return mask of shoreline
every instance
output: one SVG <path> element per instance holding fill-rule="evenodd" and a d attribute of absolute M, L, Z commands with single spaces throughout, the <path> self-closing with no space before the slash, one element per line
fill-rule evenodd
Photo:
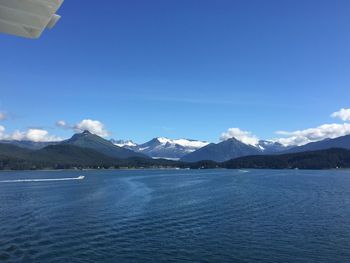
<path fill-rule="evenodd" d="M 95 171 L 119 171 L 142 170 L 167 170 L 171 171 L 176 170 L 235 170 L 239 171 L 244 170 L 275 170 L 273 171 L 281 170 L 281 171 L 285 170 L 292 171 L 290 170 L 300 171 L 298 170 L 305 171 L 350 171 L 350 167 L 348 168 L 333 168 L 321 169 L 323 168 L 317 169 L 318 168 L 310 169 L 305 169 L 297 168 L 299 169 L 291 168 L 232 168 L 219 167 L 215 168 L 200 168 L 196 169 L 190 168 L 122 168 L 100 169 L 95 169 L 91 168 L 85 169 L 22 169 L 18 170 L 12 169 L 8 169 L 0 170 L 0 174 L 2 172 L 61 172 L 72 171 L 76 172 Z"/>

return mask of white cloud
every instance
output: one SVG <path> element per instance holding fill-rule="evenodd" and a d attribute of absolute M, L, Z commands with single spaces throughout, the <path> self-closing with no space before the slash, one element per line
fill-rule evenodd
<path fill-rule="evenodd" d="M 29 129 L 26 131 L 21 131 L 17 130 L 15 131 L 11 134 L 6 134 L 5 131 L 5 127 L 0 125 L 0 139 L 5 140 L 16 140 L 21 141 L 26 140 L 36 142 L 56 141 L 60 141 L 63 140 L 59 137 L 52 135 L 51 136 L 47 130 L 39 129 Z"/>
<path fill-rule="evenodd" d="M 110 133 L 105 127 L 103 123 L 97 120 L 85 119 L 74 125 L 72 125 L 63 120 L 60 120 L 56 122 L 56 126 L 65 129 L 71 129 L 75 131 L 76 132 L 82 132 L 85 130 L 87 130 L 92 133 L 102 137 L 105 137 L 110 135 Z"/>
<path fill-rule="evenodd" d="M 97 120 L 85 119 L 75 125 L 74 126 L 74 130 L 77 132 L 82 132 L 85 130 L 87 130 L 92 133 L 102 137 L 105 137 L 110 135 L 110 132 L 109 132 L 105 129 L 104 124 Z"/>
<path fill-rule="evenodd" d="M 65 122 L 67 121 L 61 120 L 60 120 L 56 122 L 56 126 L 63 128 L 70 128 L 72 127 Z"/>
<path fill-rule="evenodd" d="M 259 141 L 259 139 L 249 131 L 244 131 L 238 128 L 229 128 L 226 132 L 222 133 L 220 139 L 222 140 L 226 140 L 234 137 L 235 138 L 240 141 L 246 144 L 253 145 L 257 145 Z"/>
<path fill-rule="evenodd" d="M 5 113 L 4 112 L 0 112 L 0 121 L 5 120 L 7 117 Z"/>
<path fill-rule="evenodd" d="M 350 121 L 350 109 L 347 109 L 343 108 L 338 111 L 331 114 L 331 117 L 336 118 L 338 118 L 344 121 Z"/>
<path fill-rule="evenodd" d="M 290 132 L 284 131 L 279 131 L 275 133 L 288 137 L 276 139 L 274 140 L 284 145 L 298 145 L 298 146 L 313 142 L 319 141 L 328 138 L 334 138 L 350 134 L 350 123 L 338 124 L 332 123 L 334 124 L 326 124 L 319 126 L 315 128 L 311 128 L 303 130 L 299 130 Z"/>
<path fill-rule="evenodd" d="M 0 138 L 1 140 L 4 136 L 5 132 L 5 127 L 1 125 L 0 126 Z"/>

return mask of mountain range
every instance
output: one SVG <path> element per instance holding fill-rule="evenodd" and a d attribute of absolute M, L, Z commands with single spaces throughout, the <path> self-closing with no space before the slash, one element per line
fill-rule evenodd
<path fill-rule="evenodd" d="M 133 157 L 149 158 L 149 157 L 141 153 L 136 152 L 116 145 L 109 141 L 101 137 L 91 133 L 86 130 L 81 133 L 75 134 L 69 139 L 61 142 L 60 145 L 65 144 L 77 146 L 79 147 L 92 149 L 97 151 L 110 157 L 122 159 Z"/>
<path fill-rule="evenodd" d="M 0 143 L 5 144 L 15 145 L 19 147 L 25 148 L 33 150 L 38 150 L 43 148 L 49 145 L 55 145 L 59 143 L 60 142 L 37 142 L 24 140 L 18 141 L 20 140 L 0 140 Z"/>
<path fill-rule="evenodd" d="M 5 140 L 7 141 L 0 141 L 1 144 L 12 146 L 17 146 L 24 150 L 34 150 L 38 151 L 49 147 L 47 146 L 58 146 L 67 145 L 90 149 L 96 151 L 105 155 L 112 158 L 123 159 L 134 157 L 145 158 L 150 158 L 149 156 L 118 146 L 109 141 L 86 130 L 81 133 L 74 134 L 70 139 L 64 140 L 60 142 L 41 142 L 21 141 L 12 140 L 14 141 Z M 1 149 L 7 149 L 5 146 Z"/>
<path fill-rule="evenodd" d="M 350 149 L 350 135 L 347 135 L 343 136 L 331 139 L 325 139 L 321 141 L 316 142 L 312 142 L 298 147 L 294 147 L 289 149 L 284 152 L 287 153 L 295 153 L 308 151 L 312 151 L 323 150 L 331 148 L 339 148 Z"/>
<path fill-rule="evenodd" d="M 202 161 L 193 163 L 189 163 L 160 159 L 140 158 L 136 157 L 124 159 L 118 159 L 110 157 L 92 149 L 66 144 L 51 145 L 39 150 L 32 150 L 23 148 L 13 145 L 0 143 L 0 170 L 7 169 L 15 170 L 32 169 L 54 169 L 91 168 L 95 169 L 106 168 L 177 168 L 203 169 L 218 168 L 239 169 L 243 168 L 270 169 L 320 169 L 343 168 L 350 168 L 350 150 L 333 148 L 325 150 L 273 155 L 260 155 L 241 157 L 220 163 L 212 161 Z"/>
<path fill-rule="evenodd" d="M 116 140 L 107 140 L 91 133 L 89 131 L 85 131 L 74 135 L 70 139 L 59 142 L 7 141 L 0 141 L 1 144 L 14 145 L 26 149 L 35 150 L 39 150 L 49 146 L 62 145 L 70 145 L 79 147 L 92 149 L 109 157 L 118 159 L 137 158 L 159 158 L 173 160 L 180 160 L 183 162 L 196 162 L 206 160 L 217 162 L 222 162 L 241 157 L 255 155 L 287 154 L 293 153 L 322 150 L 333 148 L 341 148 L 350 149 L 350 135 L 348 135 L 332 139 L 326 139 L 322 141 L 314 142 L 301 146 L 287 147 L 277 142 L 265 140 L 260 140 L 256 145 L 245 144 L 234 137 L 218 143 L 210 143 L 202 141 L 187 139 L 170 139 L 163 137 L 158 137 L 142 144 L 138 144 L 130 140 L 126 141 Z"/>
<path fill-rule="evenodd" d="M 216 144 L 212 143 L 209 144 L 192 140 L 170 140 L 162 137 L 153 139 L 147 143 L 139 145 L 132 145 L 139 151 L 145 152 L 138 152 L 116 145 L 112 142 L 86 131 L 78 134 L 73 135 L 70 139 L 52 144 L 48 143 L 45 147 L 38 149 L 33 144 L 23 143 L 26 147 L 19 147 L 19 142 L 12 144 L 8 141 L 0 144 L 0 169 L 40 169 L 49 168 L 54 169 L 79 167 L 83 168 L 112 167 L 116 168 L 123 167 L 130 167 L 134 168 L 149 167 L 206 168 L 300 168 L 310 169 L 345 167 L 350 167 L 350 135 L 322 141 L 288 149 L 282 145 L 267 141 L 261 141 L 256 145 L 248 145 L 234 138 L 229 139 Z M 180 161 L 151 158 L 145 153 L 150 154 L 164 153 L 169 154 L 183 154 L 186 150 L 191 152 L 183 155 Z M 200 144 L 206 144 L 202 148 Z"/>
<path fill-rule="evenodd" d="M 134 151 L 140 153 L 142 153 L 153 158 L 161 158 L 168 159 L 177 160 L 188 154 L 193 152 L 209 144 L 206 142 L 202 141 L 187 139 L 170 139 L 163 137 L 157 137 L 145 143 L 141 144 L 137 144 L 131 141 L 112 141 L 115 145 L 123 147 Z"/>
<path fill-rule="evenodd" d="M 279 143 L 270 141 L 260 140 L 257 145 L 246 144 L 234 138 L 231 138 L 216 144 L 214 143 L 209 144 L 181 158 L 181 161 L 188 162 L 197 162 L 203 160 L 210 160 L 218 162 L 221 162 L 240 157 L 244 156 L 264 154 L 272 154 L 282 152 L 288 148 Z"/>
<path fill-rule="evenodd" d="M 257 145 L 248 145 L 234 138 L 229 139 L 216 144 L 192 139 L 171 139 L 163 137 L 158 137 L 142 144 L 137 144 L 130 140 L 123 141 L 123 140 L 115 141 L 117 140 L 111 140 L 115 145 L 132 150 L 136 152 L 142 153 L 153 158 L 162 158 L 174 160 L 179 160 L 189 162 L 197 162 L 201 160 L 209 160 L 222 162 L 233 158 L 255 154 L 268 154 L 277 153 L 290 148 L 276 142 L 264 140 L 260 140 Z"/>
<path fill-rule="evenodd" d="M 150 158 L 131 157 L 126 159 L 121 159 L 113 158 L 95 150 L 90 148 L 85 148 L 77 146 L 66 144 L 49 145 L 42 149 L 36 150 L 25 149 L 14 145 L 0 143 L 0 170 L 7 169 L 15 170 L 32 169 L 61 169 L 84 168 L 119 168 L 123 167 L 136 168 L 150 168 L 155 167 L 159 168 L 168 167 L 174 167 L 175 165 L 174 161 L 162 160 L 154 160 Z"/>
<path fill-rule="evenodd" d="M 314 142 L 309 143 L 301 146 L 284 146 L 278 142 L 266 141 L 261 140 L 257 145 L 251 145 L 245 144 L 234 138 L 229 139 L 216 144 L 212 143 L 194 152 L 184 156 L 179 160 L 186 162 L 197 162 L 203 160 L 209 160 L 218 162 L 222 162 L 241 157 L 255 155 L 265 155 L 297 153 L 303 152 L 323 150 L 334 148 L 350 149 L 350 135 L 346 135 L 341 137 Z"/>
<path fill-rule="evenodd" d="M 135 152 L 131 150 L 116 146 L 111 142 L 89 132 L 89 131 L 86 131 L 73 135 L 70 139 L 50 145 L 50 143 L 43 148 L 37 149 L 30 149 L 33 147 L 20 147 L 18 141 L 14 144 L 8 143 L 0 143 L 0 169 L 36 169 L 51 168 L 58 169 L 80 167 L 86 168 L 109 167 L 118 167 L 122 166 L 131 167 L 149 167 L 154 165 L 161 166 L 173 165 L 171 161 L 161 160 L 154 160 L 144 154 Z M 25 142 L 23 145 L 28 146 Z"/>

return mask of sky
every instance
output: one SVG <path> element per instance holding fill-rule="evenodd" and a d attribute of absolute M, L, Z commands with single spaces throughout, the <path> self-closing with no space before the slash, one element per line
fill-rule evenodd
<path fill-rule="evenodd" d="M 65 1 L 57 13 L 63 16 L 54 29 L 44 32 L 40 39 L 34 40 L 0 34 L 0 135 L 0 139 L 58 140 L 70 137 L 75 132 L 88 129 L 107 138 L 128 139 L 141 143 L 158 136 L 199 139 L 214 142 L 234 136 L 247 140 L 264 139 L 277 139 L 286 144 L 300 144 L 329 137 L 334 137 L 350 133 L 350 14 L 350 0 L 235 0 L 157 0 L 133 0 L 123 1 L 108 1 Z"/>

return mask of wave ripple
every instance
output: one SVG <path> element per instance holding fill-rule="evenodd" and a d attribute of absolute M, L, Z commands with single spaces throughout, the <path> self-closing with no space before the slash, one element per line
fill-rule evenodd
<path fill-rule="evenodd" d="M 29 183 L 0 184 L 0 262 L 170 262 L 350 262 L 350 178 L 345 171 L 250 171 L 246 173 L 239 171 L 213 170 L 207 171 L 83 171 L 86 180 L 78 179 L 76 172 L 44 173 L 0 173 L 1 182 L 27 182 Z M 33 183 L 67 181 L 63 184 Z M 73 180 L 83 180 L 74 184 Z"/>

